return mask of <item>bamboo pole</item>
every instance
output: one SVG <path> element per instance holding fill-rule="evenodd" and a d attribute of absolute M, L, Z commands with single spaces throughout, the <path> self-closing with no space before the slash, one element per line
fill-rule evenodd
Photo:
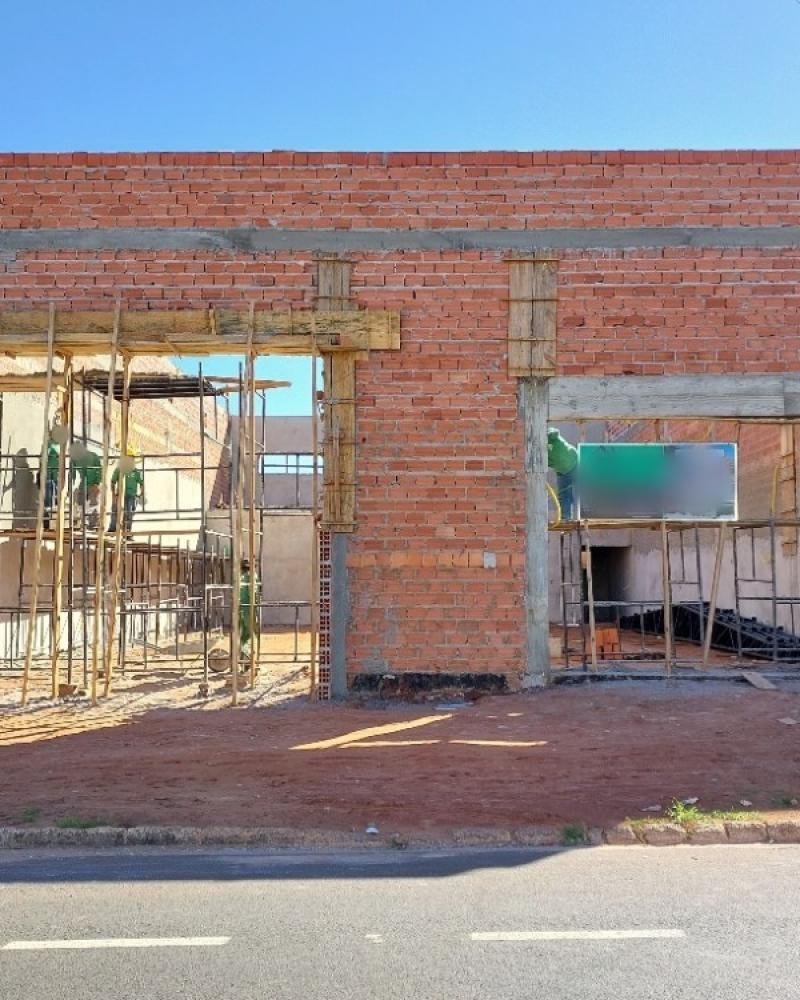
<path fill-rule="evenodd" d="M 43 544 L 47 454 L 49 435 L 49 409 L 52 392 L 55 330 L 55 306 L 52 302 L 49 307 L 48 334 L 47 373 L 45 387 L 44 408 L 39 468 L 39 491 L 37 501 L 37 513 L 34 567 L 33 581 L 30 602 L 26 640 L 26 650 L 22 681 L 21 703 L 24 707 L 27 703 L 30 670 L 32 662 L 38 600 L 41 557 Z"/>
<path fill-rule="evenodd" d="M 242 485 L 243 424 L 246 416 L 246 404 L 242 376 L 242 368 L 240 364 L 239 373 L 239 413 L 237 437 L 235 498 L 232 496 L 231 513 L 232 530 L 231 551 L 232 564 L 231 569 L 231 633 L 230 638 L 232 695 L 231 704 L 235 706 L 238 702 L 240 642 L 239 625 L 240 605 L 241 569 Z"/>
<path fill-rule="evenodd" d="M 111 688 L 113 650 L 120 591 L 124 528 L 124 503 L 126 474 L 121 467 L 127 457 L 129 426 L 130 380 L 131 376 L 130 365 L 130 356 L 124 352 L 122 357 L 123 393 L 121 408 L 120 435 L 120 460 L 115 501 L 115 510 L 114 559 L 112 571 L 112 586 L 109 613 L 108 640 L 105 653 L 104 674 L 104 697 L 110 696 Z"/>
<path fill-rule="evenodd" d="M 716 612 L 724 548 L 728 524 L 723 522 L 719 528 L 712 579 L 708 616 L 708 622 L 704 638 L 702 669 L 707 669 L 713 633 L 713 627 Z"/>
<path fill-rule="evenodd" d="M 65 555 L 65 516 L 70 478 L 67 474 L 67 446 L 71 441 L 72 409 L 72 358 L 67 354 L 64 365 L 64 380 L 65 390 L 62 400 L 59 422 L 67 436 L 60 446 L 58 477 L 58 504 L 56 514 L 55 545 L 53 569 L 51 676 L 51 697 L 55 699 L 58 695 L 59 679 L 59 652 L 62 609 L 63 605 L 62 592 Z"/>
<path fill-rule="evenodd" d="M 668 536 L 666 522 L 662 521 L 661 528 L 662 550 L 662 569 L 663 603 L 665 646 L 665 665 L 667 677 L 671 676 L 673 651 L 672 620 L 672 607 L 670 573 L 670 566 Z"/>
<path fill-rule="evenodd" d="M 255 378 L 255 359 L 253 348 L 254 321 L 251 321 L 248 334 L 247 385 L 246 390 L 247 396 L 248 438 L 247 461 L 249 502 L 248 503 L 248 558 L 250 579 L 248 617 L 250 641 L 249 656 L 249 681 L 251 689 L 255 687 L 256 679 L 256 642 L 255 637 L 257 576 L 255 564 L 255 485 L 256 481 L 255 412 L 254 384 Z"/>
<path fill-rule="evenodd" d="M 202 547 L 201 585 L 202 589 L 201 608 L 201 621 L 203 650 L 203 678 L 199 689 L 201 697 L 207 697 L 209 693 L 209 654 L 208 633 L 209 623 L 208 600 L 208 551 L 206 476 L 206 462 L 205 443 L 206 431 L 203 365 L 199 362 L 198 369 L 200 430 L 200 494 L 201 516 L 200 538 Z"/>
<path fill-rule="evenodd" d="M 100 646 L 102 635 L 102 620 L 105 574 L 105 548 L 107 501 L 107 494 L 109 483 L 108 469 L 117 354 L 120 328 L 121 306 L 118 302 L 115 307 L 110 349 L 106 404 L 104 416 L 101 464 L 101 477 L 97 534 L 95 556 L 95 579 L 94 614 L 92 647 L 91 705 L 97 706 L 97 695 Z"/>

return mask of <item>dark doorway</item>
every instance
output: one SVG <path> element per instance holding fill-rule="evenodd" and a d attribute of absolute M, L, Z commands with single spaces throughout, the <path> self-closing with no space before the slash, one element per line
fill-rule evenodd
<path fill-rule="evenodd" d="M 626 597 L 626 565 L 629 547 L 591 546 L 594 599 L 595 603 L 595 621 L 599 623 L 612 623 L 617 621 L 619 614 L 624 614 L 626 609 L 610 602 L 624 601 Z M 584 593 L 588 595 L 586 576 L 584 571 Z M 588 607 L 584 618 L 588 623 Z"/>

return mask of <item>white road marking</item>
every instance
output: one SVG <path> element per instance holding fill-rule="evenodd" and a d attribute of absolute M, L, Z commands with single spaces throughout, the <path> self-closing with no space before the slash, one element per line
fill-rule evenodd
<path fill-rule="evenodd" d="M 383 943 L 383 934 L 366 934 L 365 937 L 368 941 L 375 943 Z"/>
<path fill-rule="evenodd" d="M 221 946 L 229 943 L 231 937 L 159 937 L 155 938 L 115 938 L 12 941 L 2 946 L 1 951 L 75 950 L 122 948 L 190 947 L 208 947 Z"/>
<path fill-rule="evenodd" d="M 471 940 L 485 942 L 511 941 L 603 940 L 668 939 L 685 938 L 685 931 L 677 929 L 643 929 L 641 930 L 576 930 L 476 932 L 471 934 Z"/>

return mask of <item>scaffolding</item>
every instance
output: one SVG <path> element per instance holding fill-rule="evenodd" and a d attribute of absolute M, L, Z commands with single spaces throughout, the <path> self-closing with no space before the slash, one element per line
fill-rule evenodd
<path fill-rule="evenodd" d="M 798 593 L 782 593 L 779 566 L 779 534 L 784 531 L 796 536 L 800 529 L 798 518 L 774 518 L 716 522 L 688 520 L 555 522 L 549 527 L 557 539 L 561 658 L 564 670 L 576 667 L 585 672 L 609 671 L 637 661 L 662 665 L 667 677 L 678 667 L 708 671 L 712 649 L 728 653 L 725 662 L 740 668 L 796 669 L 800 662 L 800 638 L 796 630 L 796 610 L 800 604 Z M 655 547 L 660 557 L 660 587 L 652 594 L 598 600 L 596 593 L 593 550 L 598 534 L 638 531 L 658 538 Z M 610 622 L 616 638 L 616 647 L 606 651 L 600 638 L 602 618 Z M 729 583 L 728 600 L 722 601 L 721 582 L 725 572 Z M 713 554 L 711 573 L 704 564 L 703 553 Z"/>
<path fill-rule="evenodd" d="M 29 702 L 31 674 L 50 670 L 50 697 L 74 695 L 81 687 L 89 692 L 92 704 L 112 693 L 114 676 L 160 664 L 200 666 L 198 693 L 207 698 L 213 673 L 223 674 L 234 705 L 241 688 L 255 686 L 260 663 L 270 662 L 270 653 L 261 649 L 262 619 L 267 608 L 281 608 L 293 614 L 293 663 L 306 659 L 299 649 L 300 612 L 310 611 L 312 631 L 319 616 L 319 504 L 316 420 L 309 474 L 312 479 L 314 539 L 314 588 L 307 601 L 265 601 L 258 572 L 264 564 L 265 518 L 273 509 L 266 481 L 271 469 L 267 437 L 267 392 L 290 384 L 256 378 L 252 309 L 247 354 L 236 378 L 210 377 L 199 363 L 197 375 L 134 374 L 127 354 L 118 372 L 119 309 L 116 313 L 108 370 L 75 370 L 69 355 L 58 373 L 53 364 L 54 313 L 50 312 L 48 367 L 43 375 L 0 377 L 0 392 L 43 392 L 42 446 L 36 470 L 21 453 L 0 452 L 0 477 L 6 490 L 22 479 L 27 484 L 28 506 L 12 493 L 11 511 L 0 511 L 0 542 L 18 550 L 15 599 L 0 607 L 0 667 L 21 673 L 21 704 Z M 125 497 L 132 435 L 130 415 L 138 400 L 197 400 L 199 449 L 146 452 L 132 460 L 148 487 L 136 512 L 126 512 Z M 78 457 L 95 448 L 100 452 L 97 500 L 92 503 Z M 148 501 L 154 479 L 172 483 L 170 503 Z M 310 692 L 316 695 L 315 643 L 312 637 Z M 296 501 L 300 505 L 300 456 L 296 456 Z M 50 441 L 57 446 L 57 470 L 48 451 Z M 314 413 L 317 406 L 316 375 L 312 387 Z M 240 628 L 251 640 L 241 649 Z M 247 561 L 249 580 L 242 580 L 243 561 Z"/>

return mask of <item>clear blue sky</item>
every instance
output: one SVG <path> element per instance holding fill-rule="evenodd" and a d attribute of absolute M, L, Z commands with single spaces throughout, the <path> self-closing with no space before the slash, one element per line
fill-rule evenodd
<path fill-rule="evenodd" d="M 0 107 L 0 149 L 24 151 L 79 150 L 347 149 L 362 150 L 719 147 L 786 147 L 800 145 L 800 2 L 796 0 L 390 0 L 304 0 L 300 2 L 180 0 L 97 1 L 41 0 L 3 5 L 3 98 Z M 308 395 L 308 382 L 301 393 L 274 393 L 275 407 L 291 413 Z M 266 375 L 299 378 L 298 365 L 273 360 Z"/>

